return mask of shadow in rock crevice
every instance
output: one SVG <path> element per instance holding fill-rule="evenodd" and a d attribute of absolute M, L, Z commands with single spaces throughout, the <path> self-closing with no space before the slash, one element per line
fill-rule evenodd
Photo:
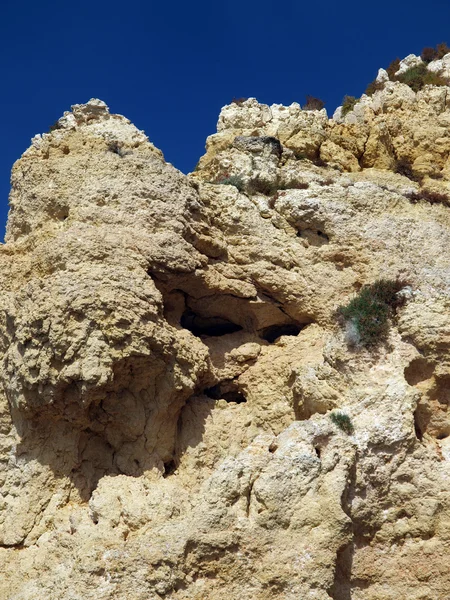
<path fill-rule="evenodd" d="M 411 361 L 404 370 L 404 375 L 407 383 L 417 389 L 420 395 L 414 415 L 414 427 L 416 436 L 419 441 L 423 440 L 425 434 L 439 440 L 445 439 L 450 436 L 450 377 L 437 375 L 435 371 L 435 365 L 422 356 Z"/>
<path fill-rule="evenodd" d="M 341 499 L 341 508 L 350 520 L 348 533 L 349 541 L 340 548 L 338 550 L 336 554 L 335 572 L 333 585 L 329 591 L 333 600 L 351 600 L 352 596 L 352 574 L 353 562 L 356 544 L 356 539 L 358 536 L 357 524 L 354 520 L 352 514 L 352 505 L 356 496 L 357 464 L 356 458 L 354 458 L 347 479 L 347 484 Z"/>
<path fill-rule="evenodd" d="M 351 579 L 353 559 L 355 549 L 353 541 L 338 550 L 336 557 L 335 572 L 334 582 L 332 587 L 330 590 L 331 597 L 335 600 L 352 600 L 352 588 Z"/>
<path fill-rule="evenodd" d="M 58 401 L 33 414 L 25 415 L 15 409 L 10 411 L 20 439 L 14 456 L 23 463 L 37 463 L 50 468 L 55 478 L 68 478 L 82 501 L 88 501 L 99 480 L 106 475 L 120 475 L 139 476 L 146 470 L 157 469 L 164 473 L 164 463 L 171 460 L 176 440 L 179 413 L 186 400 L 193 393 L 191 388 L 181 386 L 172 366 L 151 357 L 130 357 L 116 363 L 114 381 L 102 389 L 100 397 L 85 408 L 75 393 L 73 385 L 67 384 L 67 394 L 62 393 Z"/>
<path fill-rule="evenodd" d="M 173 476 L 184 449 L 202 442 L 206 421 L 219 400 L 225 400 L 237 406 L 246 402 L 245 393 L 234 380 L 218 381 L 215 371 L 221 356 L 250 341 L 257 345 L 275 342 L 280 335 L 298 335 L 305 324 L 297 322 L 283 311 L 277 302 L 266 296 L 259 298 L 238 298 L 226 294 L 221 297 L 193 298 L 180 289 L 166 289 L 159 283 L 163 296 L 165 316 L 169 325 L 178 330 L 186 328 L 201 339 L 210 356 L 210 365 L 197 370 L 195 363 L 196 355 L 164 354 L 161 349 L 150 345 L 150 354 L 129 356 L 116 362 L 112 381 L 102 386 L 93 385 L 91 390 L 86 382 L 61 380 L 54 388 L 55 393 L 51 402 L 39 406 L 33 398 L 32 409 L 27 415 L 13 408 L 12 417 L 20 438 L 15 451 L 15 459 L 29 466 L 21 471 L 20 493 L 26 495 L 35 473 L 48 470 L 41 494 L 48 499 L 36 508 L 36 519 L 24 528 L 24 539 L 42 512 L 42 506 L 61 486 L 70 487 L 66 495 L 82 502 L 88 502 L 101 477 L 118 475 L 138 476 L 150 469 L 158 470 L 163 478 Z M 213 369 L 211 358 L 214 354 L 219 357 Z M 39 390 L 30 389 L 26 393 L 38 396 Z M 195 420 L 190 429 L 188 419 Z"/>
<path fill-rule="evenodd" d="M 181 327 L 187 329 L 197 337 L 205 336 L 214 337 L 219 337 L 241 331 L 243 327 L 229 320 L 222 317 L 208 317 L 200 315 L 189 309 L 186 309 L 181 316 L 180 323 Z"/>

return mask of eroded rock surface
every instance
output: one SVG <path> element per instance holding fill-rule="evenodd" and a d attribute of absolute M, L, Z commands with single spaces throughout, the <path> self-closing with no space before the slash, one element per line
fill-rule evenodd
<path fill-rule="evenodd" d="M 325 111 L 302 111 L 300 106 L 261 105 L 254 99 L 224 107 L 196 172 L 186 177 L 169 164 L 141 131 L 98 100 L 72 107 L 51 133 L 38 136 L 14 167 L 6 243 L 1 249 L 0 540 L 0 597 L 15 600 L 57 599 L 290 600 L 447 599 L 449 586 L 450 375 L 449 154 L 447 87 L 427 87 L 416 95 L 408 86 L 383 80 L 384 89 L 362 99 L 345 118 L 328 119 Z M 373 349 L 353 344 L 336 319 L 336 309 L 377 278 L 404 280 L 404 299 L 391 326 L 388 341 Z M 329 416 L 340 410 L 351 418 L 353 432 L 342 431 Z M 408 159 L 421 182 L 395 172 L 398 159 Z"/>

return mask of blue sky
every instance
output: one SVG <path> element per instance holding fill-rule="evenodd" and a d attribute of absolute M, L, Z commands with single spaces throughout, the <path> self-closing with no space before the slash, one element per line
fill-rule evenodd
<path fill-rule="evenodd" d="M 72 105 L 96 96 L 107 102 L 112 112 L 124 114 L 149 135 L 151 141 L 163 151 L 166 158 L 183 172 L 190 172 L 203 152 L 206 137 L 214 132 L 220 108 L 234 97 L 256 97 L 260 102 L 289 104 L 294 101 L 303 103 L 307 94 L 323 98 L 330 116 L 345 94 L 359 96 L 381 66 L 386 66 L 393 58 L 421 52 L 422 47 L 449 40 L 450 4 L 447 0 L 427 2 L 380 0 L 376 3 L 351 0 L 345 1 L 246 0 L 173 2 L 147 0 L 72 2 L 61 0 L 3 0 L 0 9 L 0 74 L 3 85 L 0 114 L 3 143 L 0 147 L 0 220 L 3 228 L 6 219 L 11 165 L 28 146 L 33 135 L 43 132 Z"/>

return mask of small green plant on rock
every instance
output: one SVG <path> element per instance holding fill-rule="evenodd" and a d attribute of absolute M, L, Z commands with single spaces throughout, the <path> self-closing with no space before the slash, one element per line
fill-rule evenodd
<path fill-rule="evenodd" d="M 332 422 L 340 429 L 347 434 L 350 435 L 354 432 L 354 428 L 350 418 L 348 415 L 340 411 L 336 411 L 338 412 L 333 412 L 329 415 Z"/>
<path fill-rule="evenodd" d="M 373 347 L 386 340 L 389 329 L 389 318 L 393 316 L 396 308 L 402 304 L 404 300 L 397 294 L 406 284 L 398 280 L 380 279 L 369 285 L 363 286 L 358 295 L 346 305 L 338 308 L 337 315 L 346 328 L 347 342 L 351 345 L 358 346 Z"/>
<path fill-rule="evenodd" d="M 440 43 L 435 48 L 427 47 L 423 49 L 421 55 L 422 63 L 410 68 L 397 76 L 401 60 L 397 58 L 390 63 L 386 70 L 390 81 L 398 81 L 407 85 L 416 92 L 420 91 L 425 85 L 445 86 L 450 84 L 447 79 L 433 72 L 428 70 L 427 65 L 431 62 L 443 58 L 445 55 L 450 53 L 450 47 L 445 43 Z M 378 90 L 384 89 L 384 83 L 376 81 L 376 79 L 367 86 L 365 93 L 371 97 Z"/>
<path fill-rule="evenodd" d="M 215 184 L 224 185 L 231 185 L 237 188 L 241 192 L 245 188 L 244 183 L 242 177 L 235 175 L 228 175 L 228 173 L 225 173 L 214 181 Z"/>
<path fill-rule="evenodd" d="M 351 96 L 346 95 L 343 100 L 342 103 L 342 107 L 341 116 L 343 117 L 352 110 L 358 101 L 358 98 Z"/>
<path fill-rule="evenodd" d="M 440 76 L 428 70 L 426 64 L 422 63 L 409 69 L 400 75 L 396 76 L 396 80 L 409 86 L 413 91 L 418 92 L 426 85 L 447 86 L 447 80 Z"/>

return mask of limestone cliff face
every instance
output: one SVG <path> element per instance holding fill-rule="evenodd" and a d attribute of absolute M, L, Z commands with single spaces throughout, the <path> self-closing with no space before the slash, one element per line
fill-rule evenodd
<path fill-rule="evenodd" d="M 347 116 L 328 120 L 325 111 L 302 111 L 299 106 L 261 105 L 254 99 L 224 107 L 196 172 L 186 177 L 169 164 L 141 131 L 98 100 L 72 107 L 51 133 L 38 136 L 14 167 L 6 243 L 1 249 L 0 396 L 0 598 L 12 600 L 60 599 L 287 600 L 448 599 L 450 546 L 450 301 L 449 236 L 450 153 L 448 88 L 428 86 L 417 94 L 401 83 L 389 82 L 371 98 L 365 96 Z M 336 319 L 336 308 L 352 299 L 363 286 L 381 278 L 402 280 L 404 300 L 391 324 L 388 340 L 374 349 L 353 344 Z M 330 417 L 340 409 L 352 420 L 353 432 L 342 431 Z M 407 160 L 420 182 L 394 172 L 399 160 Z"/>

